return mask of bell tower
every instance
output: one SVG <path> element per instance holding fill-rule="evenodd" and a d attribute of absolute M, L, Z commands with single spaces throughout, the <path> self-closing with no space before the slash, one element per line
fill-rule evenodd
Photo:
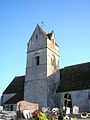
<path fill-rule="evenodd" d="M 51 33 L 47 33 L 38 25 L 37 25 L 27 45 L 27 55 L 26 72 L 25 80 L 24 95 L 24 100 L 31 102 L 37 103 L 41 106 L 39 107 L 48 107 L 54 106 L 54 100 L 53 100 L 56 90 L 58 83 L 60 79 L 59 66 L 59 48 L 55 41 L 54 32 L 52 31 Z"/>

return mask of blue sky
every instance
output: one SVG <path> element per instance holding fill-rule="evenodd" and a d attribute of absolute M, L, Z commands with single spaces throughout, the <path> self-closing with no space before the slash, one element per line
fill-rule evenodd
<path fill-rule="evenodd" d="M 44 30 L 48 32 L 50 32 L 54 29 L 56 41 L 60 47 L 60 68 L 62 68 L 66 66 L 78 64 L 88 62 L 90 61 L 90 0 L 0 0 L 0 57 L 1 55 L 0 64 L 0 96 L 2 93 L 9 84 L 13 79 L 16 76 L 23 75 L 25 74 L 26 62 L 27 43 L 35 28 L 37 24 L 41 25 L 42 20 L 44 23 Z"/>

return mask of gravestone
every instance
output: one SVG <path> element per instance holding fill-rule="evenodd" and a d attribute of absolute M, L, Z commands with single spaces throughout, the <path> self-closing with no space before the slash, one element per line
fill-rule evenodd
<path fill-rule="evenodd" d="M 0 111 L 4 110 L 3 109 L 3 106 L 0 106 Z"/>
<path fill-rule="evenodd" d="M 66 114 L 70 114 L 70 108 L 68 107 L 63 107 L 63 110 L 66 110 Z"/>
<path fill-rule="evenodd" d="M 73 109 L 73 114 L 78 114 L 79 112 L 79 107 L 78 106 L 74 106 Z"/>
<path fill-rule="evenodd" d="M 46 107 L 42 107 L 42 112 L 46 113 L 51 110 L 49 109 L 51 108 Z"/>

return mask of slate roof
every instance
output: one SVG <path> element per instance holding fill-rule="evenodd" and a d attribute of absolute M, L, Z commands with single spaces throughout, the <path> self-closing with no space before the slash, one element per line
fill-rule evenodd
<path fill-rule="evenodd" d="M 16 95 L 14 96 L 4 103 L 4 104 L 17 103 L 19 101 L 24 99 L 24 86 L 25 76 L 17 76 L 19 77 L 15 77 L 5 90 L 3 93 L 4 94 L 8 94 L 12 93 L 10 94 L 16 93 Z"/>
<path fill-rule="evenodd" d="M 5 102 L 4 104 L 15 104 L 20 101 L 24 100 L 24 96 L 23 92 L 19 93 L 18 93 L 14 96 Z"/>
<path fill-rule="evenodd" d="M 61 79 L 59 85 L 57 89 L 57 92 L 64 92 L 68 91 L 81 90 L 90 89 L 90 62 L 86 62 L 88 63 L 84 63 L 70 66 L 66 67 L 62 69 L 60 69 L 60 75 Z"/>
<path fill-rule="evenodd" d="M 90 89 L 90 62 L 86 63 L 85 63 L 69 66 L 62 69 L 60 69 L 60 82 L 59 84 L 56 92 L 58 93 L 63 92 L 73 91 L 77 90 L 81 90 Z M 17 103 L 19 101 L 24 99 L 24 86 L 25 76 L 17 76 L 19 77 L 15 77 L 5 90 L 3 93 L 4 94 L 17 93 L 17 94 L 7 101 L 6 100 L 5 104 Z"/>

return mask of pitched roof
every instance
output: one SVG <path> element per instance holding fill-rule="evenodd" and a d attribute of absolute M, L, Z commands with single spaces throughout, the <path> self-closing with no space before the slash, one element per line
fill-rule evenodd
<path fill-rule="evenodd" d="M 86 63 L 84 63 L 76 65 L 66 67 L 62 69 L 60 69 L 60 82 L 57 89 L 57 92 L 65 92 L 70 91 L 81 90 L 90 89 L 90 62 Z M 8 104 L 12 103 L 16 103 L 21 100 L 23 100 L 24 96 L 24 86 L 25 76 L 17 76 L 19 77 L 15 77 L 5 90 L 3 93 L 3 94 L 16 93 L 17 93 L 17 94 L 7 101 L 4 103 L 8 103 Z"/>
<path fill-rule="evenodd" d="M 3 94 L 16 93 L 24 91 L 24 86 L 25 76 L 17 76 L 19 77 L 15 77 L 5 90 L 3 93 Z"/>
<path fill-rule="evenodd" d="M 60 69 L 60 75 L 61 79 L 59 85 L 57 89 L 57 92 L 63 92 L 70 91 L 79 90 L 90 89 L 90 62 L 86 63 L 84 63 L 71 66 L 66 67 L 62 69 Z"/>
<path fill-rule="evenodd" d="M 6 101 L 4 104 L 15 104 L 20 101 L 23 100 L 24 100 L 24 92 L 20 92 L 22 93 L 18 93 L 14 96 Z"/>
<path fill-rule="evenodd" d="M 32 39 L 34 32 L 38 29 L 42 34 L 43 32 L 43 35 L 47 37 L 47 35 L 45 31 L 37 24 L 37 25 L 32 34 L 29 41 Z"/>
<path fill-rule="evenodd" d="M 49 33 L 44 31 L 42 27 L 37 24 L 37 25 L 33 33 L 34 33 L 36 29 L 39 29 L 40 32 L 44 34 L 45 37 L 48 37 L 49 40 L 51 40 L 51 37 L 54 32 L 52 29 L 52 32 Z M 59 47 L 57 43 L 55 41 L 55 45 Z M 32 33 L 32 35 L 29 41 L 30 41 L 33 35 Z"/>
<path fill-rule="evenodd" d="M 4 104 L 14 104 L 18 102 L 19 101 L 23 100 L 24 98 L 24 86 L 25 76 L 17 76 L 19 77 L 15 77 L 5 90 L 3 93 L 4 94 L 16 93 L 16 95 L 15 95 L 6 101 Z"/>

